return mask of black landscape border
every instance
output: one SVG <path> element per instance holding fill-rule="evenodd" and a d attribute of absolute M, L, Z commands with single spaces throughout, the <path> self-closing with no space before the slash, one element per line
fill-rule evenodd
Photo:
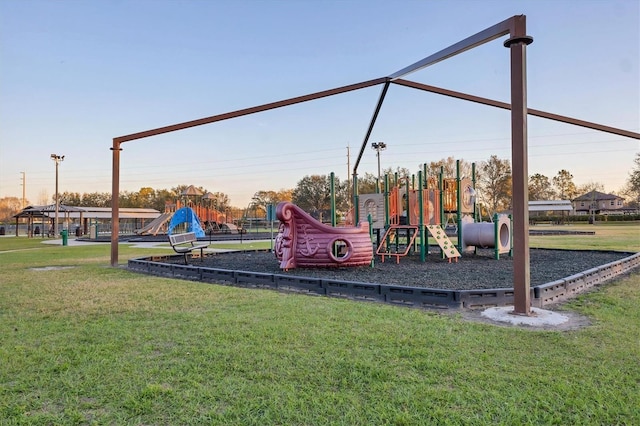
<path fill-rule="evenodd" d="M 135 272 L 165 277 L 247 288 L 267 289 L 304 294 L 343 298 L 360 301 L 369 301 L 408 307 L 427 309 L 475 309 L 510 305 L 514 304 L 514 290 L 510 288 L 463 290 L 440 289 L 384 284 L 369 283 L 310 277 L 213 268 L 200 266 L 196 263 L 187 265 L 167 262 L 171 258 L 183 258 L 183 255 L 164 255 L 132 259 L 128 261 L 128 269 Z M 533 307 L 542 308 L 571 298 L 595 286 L 607 282 L 640 266 L 640 251 L 627 257 L 551 282 L 530 288 L 531 303 Z"/>

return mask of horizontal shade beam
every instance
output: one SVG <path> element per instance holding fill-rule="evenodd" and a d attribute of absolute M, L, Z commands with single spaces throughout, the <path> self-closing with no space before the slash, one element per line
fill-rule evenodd
<path fill-rule="evenodd" d="M 332 89 L 301 96 L 253 107 L 199 119 L 176 124 L 119 137 L 114 138 L 114 143 L 121 143 L 176 131 L 229 119 L 295 104 L 343 93 L 381 84 L 387 81 L 386 77 L 376 79 Z"/>

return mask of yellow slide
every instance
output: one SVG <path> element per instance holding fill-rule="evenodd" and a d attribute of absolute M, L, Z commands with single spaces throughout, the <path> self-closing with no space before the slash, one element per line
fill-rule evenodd
<path fill-rule="evenodd" d="M 458 257 L 462 257 L 455 246 L 448 237 L 440 225 L 428 225 L 427 229 L 436 241 L 442 250 L 443 254 L 451 261 L 451 258 L 455 258 L 456 262 Z"/>

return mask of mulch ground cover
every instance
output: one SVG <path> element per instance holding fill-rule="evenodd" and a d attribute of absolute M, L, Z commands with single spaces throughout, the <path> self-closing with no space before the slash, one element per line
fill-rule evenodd
<path fill-rule="evenodd" d="M 479 250 L 478 254 L 465 254 L 456 263 L 441 259 L 439 249 L 435 248 L 427 257 L 426 262 L 421 262 L 419 256 L 409 256 L 400 258 L 400 263 L 388 258 L 382 263 L 377 256 L 374 267 L 299 268 L 283 272 L 279 267 L 279 263 L 272 252 L 262 251 L 220 253 L 206 256 L 202 262 L 197 258 L 190 261 L 193 265 L 221 269 L 267 273 L 371 283 L 460 290 L 469 289 L 513 288 L 513 258 L 503 255 L 499 260 L 493 259 L 493 250 Z M 632 253 L 609 252 L 530 249 L 530 286 L 545 284 L 605 264 L 628 257 Z M 173 257 L 170 262 L 183 263 L 183 257 Z"/>

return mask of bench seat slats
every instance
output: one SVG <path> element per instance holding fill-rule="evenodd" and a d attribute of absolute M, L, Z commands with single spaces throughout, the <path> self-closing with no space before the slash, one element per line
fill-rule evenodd
<path fill-rule="evenodd" d="M 187 254 L 193 252 L 191 251 L 200 249 L 201 260 L 203 256 L 203 249 L 208 247 L 208 244 L 194 244 L 198 242 L 195 232 L 189 232 L 187 233 L 169 235 L 169 241 L 173 249 L 177 253 L 184 254 L 185 264 L 188 264 Z"/>

